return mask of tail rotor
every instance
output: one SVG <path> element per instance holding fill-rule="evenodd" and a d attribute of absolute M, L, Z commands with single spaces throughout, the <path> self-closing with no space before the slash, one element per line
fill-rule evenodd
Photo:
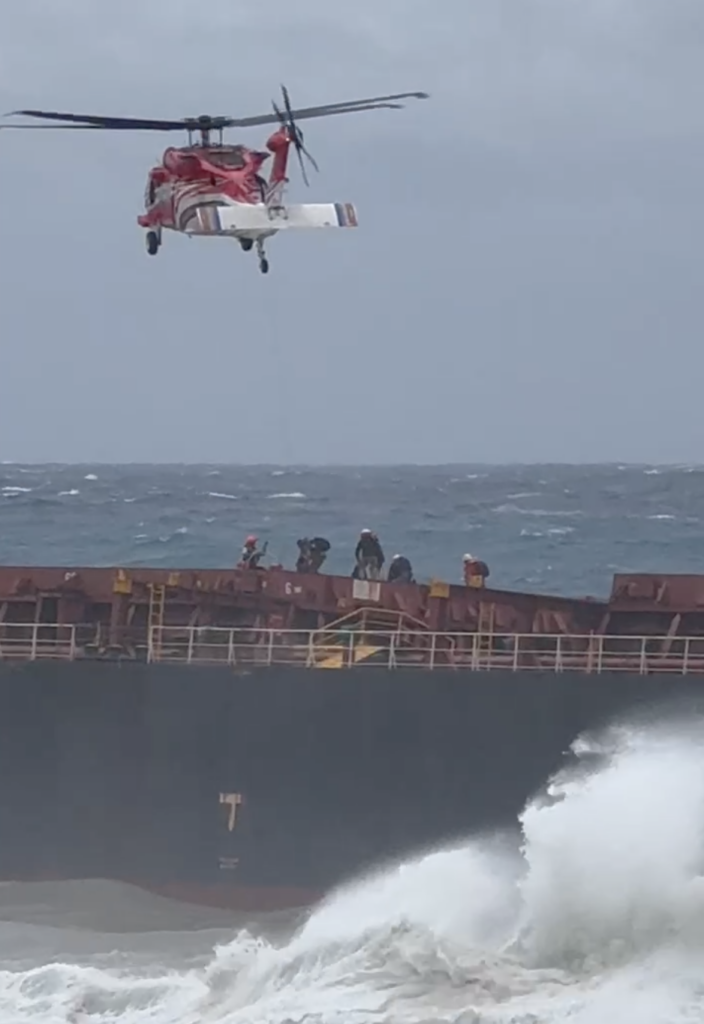
<path fill-rule="evenodd" d="M 272 103 L 275 112 L 281 124 L 287 131 L 296 151 L 304 183 L 309 186 L 309 182 L 304 161 L 304 157 L 317 173 L 319 168 L 315 160 L 305 147 L 303 133 L 296 122 L 293 109 L 291 105 L 288 91 L 283 84 L 281 85 L 284 110 L 280 110 L 276 103 Z"/>

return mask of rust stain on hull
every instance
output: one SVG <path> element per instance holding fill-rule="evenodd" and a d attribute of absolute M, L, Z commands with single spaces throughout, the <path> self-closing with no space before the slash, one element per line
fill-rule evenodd
<path fill-rule="evenodd" d="M 174 883 L 156 886 L 132 882 L 137 886 L 153 893 L 182 902 L 222 909 L 249 912 L 267 912 L 285 910 L 304 909 L 313 905 L 323 898 L 324 893 L 317 890 L 288 887 L 232 887 L 224 885 L 193 885 L 181 883 Z"/>

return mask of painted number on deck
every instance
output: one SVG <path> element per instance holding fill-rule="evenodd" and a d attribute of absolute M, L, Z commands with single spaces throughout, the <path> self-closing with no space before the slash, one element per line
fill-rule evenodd
<path fill-rule="evenodd" d="M 229 832 L 233 831 L 236 825 L 237 809 L 242 803 L 242 796 L 238 793 L 220 793 L 219 798 L 219 803 L 230 807 L 227 822 L 227 827 Z"/>

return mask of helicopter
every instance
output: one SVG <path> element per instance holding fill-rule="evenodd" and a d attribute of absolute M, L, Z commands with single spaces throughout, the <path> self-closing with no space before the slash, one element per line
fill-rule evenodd
<path fill-rule="evenodd" d="M 234 237 L 245 252 L 255 250 L 262 274 L 270 271 L 264 241 L 284 229 L 358 227 L 356 206 L 347 202 L 286 204 L 289 149 L 294 146 L 305 186 L 309 185 L 304 159 L 318 172 L 318 165 L 306 148 L 298 121 L 370 110 L 402 108 L 401 99 L 428 99 L 425 92 L 411 92 L 293 109 L 287 88 L 282 85 L 282 107 L 272 101 L 272 113 L 239 118 L 207 115 L 177 120 L 156 120 L 32 110 L 14 111 L 6 116 L 21 116 L 53 122 L 49 124 L 3 124 L 0 129 L 47 129 L 168 132 L 186 131 L 189 144 L 165 149 L 160 163 L 149 171 L 144 200 L 144 211 L 136 220 L 144 231 L 147 254 L 156 256 L 163 243 L 163 231 L 170 230 L 190 236 Z M 223 132 L 230 128 L 242 129 L 270 124 L 278 125 L 262 150 L 224 143 Z M 259 172 L 268 158 L 273 157 L 268 180 Z"/>

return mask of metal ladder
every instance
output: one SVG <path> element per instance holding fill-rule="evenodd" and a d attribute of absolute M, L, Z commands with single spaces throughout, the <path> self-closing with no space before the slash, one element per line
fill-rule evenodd
<path fill-rule="evenodd" d="M 493 648 L 493 640 L 495 621 L 495 604 L 481 601 L 479 607 L 479 612 L 477 628 L 477 655 L 481 658 L 483 655 L 488 663 L 491 657 L 491 653 Z"/>
<path fill-rule="evenodd" d="M 150 593 L 148 618 L 149 640 L 149 660 L 159 660 L 162 643 L 162 631 L 164 618 L 166 586 L 160 584 L 149 584 Z"/>

